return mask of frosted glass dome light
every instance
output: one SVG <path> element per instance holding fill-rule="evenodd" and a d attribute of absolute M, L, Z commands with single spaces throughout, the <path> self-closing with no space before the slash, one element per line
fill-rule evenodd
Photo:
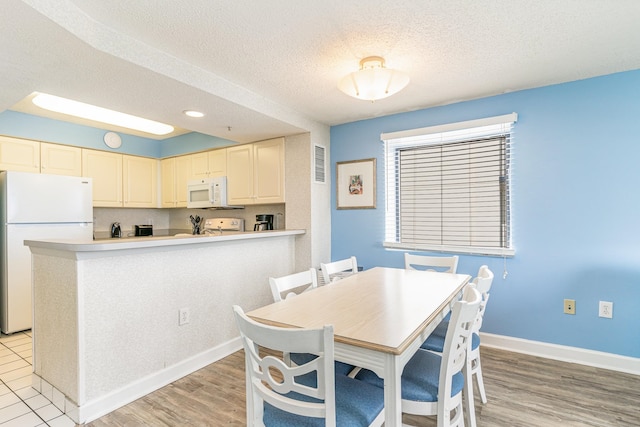
<path fill-rule="evenodd" d="M 372 101 L 385 98 L 394 94 L 406 87 L 410 79 L 407 74 L 397 70 L 386 68 L 384 58 L 377 56 L 371 56 L 365 58 L 360 61 L 360 69 L 349 74 L 340 80 L 338 87 L 341 91 L 353 97 L 364 100 Z"/>

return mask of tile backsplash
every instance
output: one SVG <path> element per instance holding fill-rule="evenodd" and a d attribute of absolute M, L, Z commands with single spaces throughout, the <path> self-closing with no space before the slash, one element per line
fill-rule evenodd
<path fill-rule="evenodd" d="M 285 216 L 285 204 L 276 204 L 274 205 L 248 206 L 243 209 L 223 210 L 175 208 L 173 209 L 147 209 L 125 208 L 93 208 L 95 238 L 109 238 L 112 223 L 116 222 L 120 223 L 123 237 L 134 235 L 134 225 L 147 224 L 153 225 L 154 230 L 183 230 L 187 232 L 191 231 L 190 215 L 198 215 L 203 218 L 230 217 L 244 218 L 246 231 L 252 231 L 255 220 L 256 214 L 274 214 L 275 229 L 286 229 Z"/>

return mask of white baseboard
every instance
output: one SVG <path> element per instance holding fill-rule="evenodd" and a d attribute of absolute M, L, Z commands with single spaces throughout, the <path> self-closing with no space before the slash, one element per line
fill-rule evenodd
<path fill-rule="evenodd" d="M 628 373 L 636 375 L 640 375 L 640 358 L 636 358 L 574 347 L 553 344 L 485 333 L 481 333 L 481 345 L 487 347 L 491 347 L 550 359 L 596 367 L 615 371 Z"/>
<path fill-rule="evenodd" d="M 234 339 L 196 355 L 132 383 L 124 387 L 85 404 L 77 408 L 77 413 L 72 414 L 78 418 L 73 420 L 80 424 L 92 421 L 142 397 L 181 378 L 194 372 L 231 354 L 242 348 L 240 337 Z"/>

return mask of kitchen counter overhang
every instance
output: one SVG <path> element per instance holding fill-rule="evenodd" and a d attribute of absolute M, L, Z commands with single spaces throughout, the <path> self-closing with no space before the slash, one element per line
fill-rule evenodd
<path fill-rule="evenodd" d="M 271 238 L 305 234 L 305 230 L 300 229 L 292 230 L 279 230 L 255 232 L 245 232 L 223 234 L 201 235 L 154 236 L 146 237 L 124 238 L 115 238 L 89 241 L 67 240 L 25 240 L 24 244 L 30 247 L 32 253 L 44 254 L 53 251 L 61 251 L 66 252 L 75 259 L 88 259 L 96 257 L 114 256 L 123 255 L 123 251 L 141 251 L 174 250 L 184 246 L 186 248 L 224 242 Z"/>

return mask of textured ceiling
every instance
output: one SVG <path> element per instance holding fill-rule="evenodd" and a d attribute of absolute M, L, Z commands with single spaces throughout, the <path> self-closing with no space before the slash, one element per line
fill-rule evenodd
<path fill-rule="evenodd" d="M 3 0 L 3 24 L 0 30 L 0 111 L 11 108 L 34 91 L 47 92 L 169 123 L 177 127 L 242 142 L 313 130 L 318 124 L 331 125 L 547 85 L 640 68 L 640 0 L 486 0 L 411 0 L 322 1 L 300 0 L 169 0 Z M 373 103 L 350 98 L 336 88 L 339 79 L 356 68 L 361 57 L 383 55 L 388 67 L 402 69 L 412 77 L 408 86 L 397 95 Z M 204 120 L 189 119 L 180 113 L 186 109 L 197 109 L 208 113 Z"/>

